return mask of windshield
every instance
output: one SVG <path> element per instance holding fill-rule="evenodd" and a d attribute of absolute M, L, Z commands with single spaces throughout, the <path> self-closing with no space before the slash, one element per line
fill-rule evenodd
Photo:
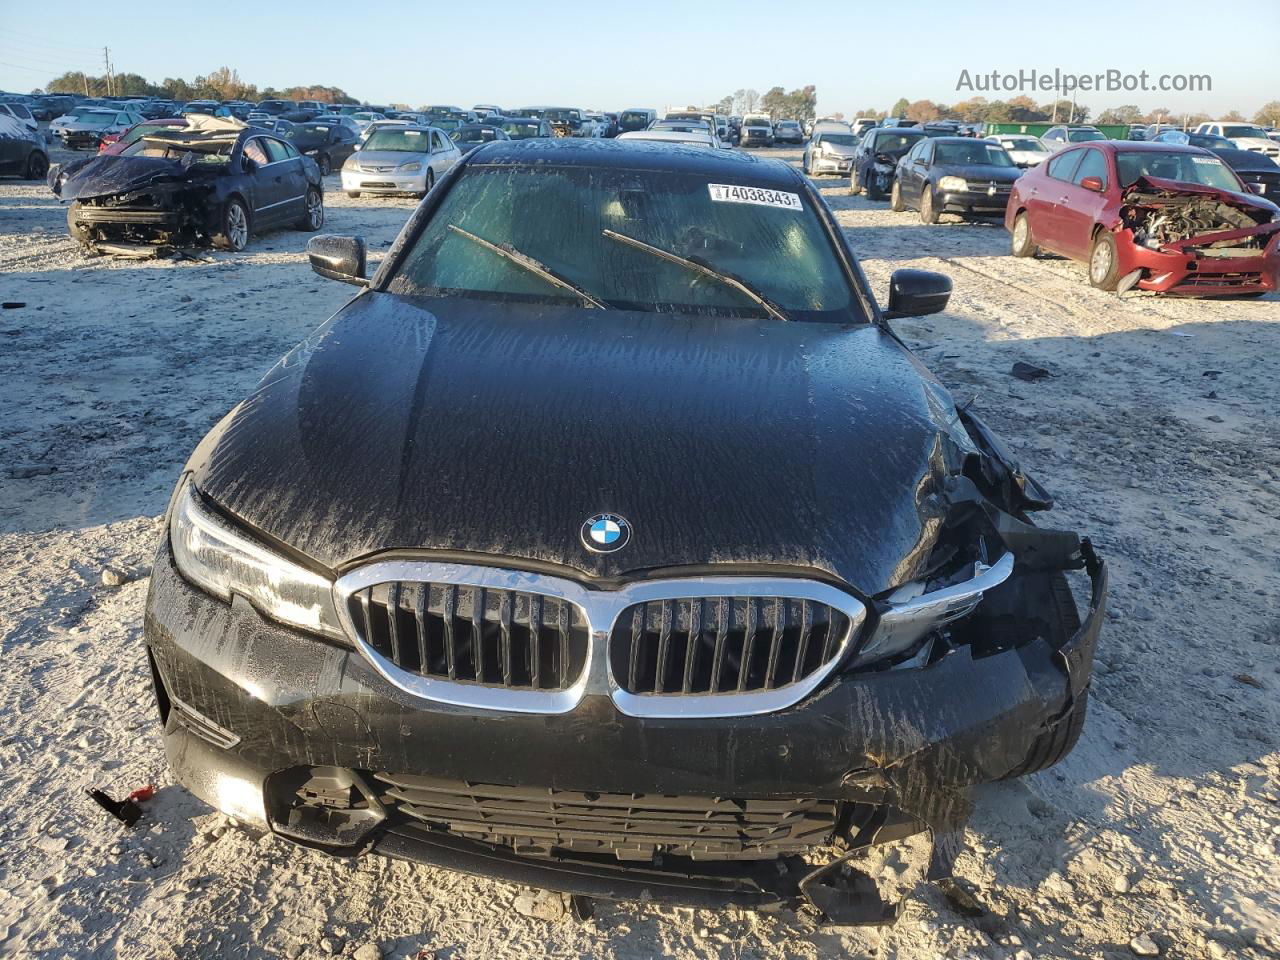
<path fill-rule="evenodd" d="M 427 131 L 397 127 L 376 129 L 363 146 L 364 151 L 381 151 L 419 153 L 429 153 L 429 135 Z"/>
<path fill-rule="evenodd" d="M 82 122 L 87 123 L 114 123 L 117 115 L 117 111 L 111 110 L 94 109 L 78 114 L 76 118 Z"/>
<path fill-rule="evenodd" d="M 544 118 L 550 121 L 568 122 L 575 122 L 580 119 L 576 110 L 549 110 L 544 113 Z"/>
<path fill-rule="evenodd" d="M 1231 169 L 1216 157 L 1185 153 L 1146 151 L 1125 151 L 1115 154 L 1119 179 L 1122 187 L 1129 187 L 1140 177 L 1145 176 L 1197 184 L 1235 192 L 1242 192 L 1242 185 Z"/>
<path fill-rule="evenodd" d="M 185 167 L 194 164 L 228 164 L 235 140 L 228 140 L 196 142 L 168 142 L 159 138 L 143 138 L 124 148 L 122 156 L 139 156 L 179 160 Z"/>
<path fill-rule="evenodd" d="M 168 129 L 173 127 L 173 125 L 167 124 L 139 124 L 126 133 L 122 138 L 121 142 L 126 146 L 134 143 L 141 138 L 154 133 L 159 130 Z"/>
<path fill-rule="evenodd" d="M 475 143 L 496 140 L 495 128 L 486 126 L 485 127 L 467 128 L 458 129 L 451 134 L 451 138 L 456 142 L 463 143 Z"/>
<path fill-rule="evenodd" d="M 390 287 L 393 292 L 421 296 L 453 295 L 522 302 L 580 303 L 582 298 L 554 285 L 458 232 L 463 230 L 493 245 L 507 245 L 607 304 L 621 309 L 757 317 L 768 315 L 758 303 L 730 285 L 604 235 L 609 230 L 684 258 L 700 258 L 715 272 L 734 274 L 795 319 L 853 323 L 864 319 L 816 211 L 799 195 L 752 188 L 714 187 L 702 176 L 669 172 L 575 167 L 467 167 L 409 250 Z"/>
<path fill-rule="evenodd" d="M 1247 125 L 1224 125 L 1223 130 L 1223 136 L 1227 138 L 1249 138 L 1268 139 L 1267 133 L 1257 126 Z"/>
<path fill-rule="evenodd" d="M 1037 139 L 1031 138 L 1017 138 L 1003 141 L 1003 143 L 1006 149 L 1011 150 L 1034 152 L 1048 152 L 1047 148 Z"/>
<path fill-rule="evenodd" d="M 984 143 L 978 140 L 964 143 L 938 143 L 935 149 L 934 164 L 977 165 L 990 165 L 1004 167 L 1012 167 L 1013 163 L 1005 149 L 997 144 Z"/>
<path fill-rule="evenodd" d="M 743 122 L 745 126 L 762 127 L 767 127 L 771 126 L 771 122 L 768 117 L 758 116 L 746 117 Z"/>
<path fill-rule="evenodd" d="M 291 139 L 322 139 L 326 137 L 332 128 L 329 124 L 306 123 L 295 125 L 284 135 Z"/>
<path fill-rule="evenodd" d="M 508 122 L 501 125 L 501 129 L 512 139 L 516 140 L 534 138 L 538 137 L 540 128 L 538 123 L 524 123 Z"/>
<path fill-rule="evenodd" d="M 925 136 L 923 132 L 917 133 L 901 133 L 876 135 L 873 149 L 877 152 L 896 154 L 904 153 L 919 140 Z"/>
<path fill-rule="evenodd" d="M 1068 132 L 1068 140 L 1071 142 L 1080 142 L 1102 140 L 1107 139 L 1100 131 L 1083 129 L 1073 129 Z"/>
<path fill-rule="evenodd" d="M 643 129 L 648 125 L 649 121 L 648 114 L 644 113 L 629 111 L 624 111 L 619 118 L 619 126 L 625 131 L 634 131 Z"/>
<path fill-rule="evenodd" d="M 856 142 L 856 137 L 850 134 L 820 134 L 820 142 L 834 144 L 844 146 L 853 146 Z"/>
<path fill-rule="evenodd" d="M 456 118 L 448 117 L 443 118 L 434 118 L 431 124 L 445 131 L 451 131 L 456 129 L 462 125 L 462 121 Z"/>

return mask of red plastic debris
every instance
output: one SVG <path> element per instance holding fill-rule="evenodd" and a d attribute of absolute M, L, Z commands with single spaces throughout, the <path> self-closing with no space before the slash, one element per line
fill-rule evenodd
<path fill-rule="evenodd" d="M 154 796 L 155 790 L 154 785 L 146 785 L 133 791 L 128 795 L 127 799 L 136 802 L 144 802 L 150 800 Z"/>

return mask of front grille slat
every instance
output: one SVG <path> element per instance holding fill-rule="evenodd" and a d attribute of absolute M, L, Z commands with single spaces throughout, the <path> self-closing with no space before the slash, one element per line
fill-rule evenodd
<path fill-rule="evenodd" d="M 833 800 L 774 798 L 764 800 L 633 794 L 591 793 L 533 787 L 519 787 L 446 780 L 438 777 L 380 772 L 373 775 L 384 786 L 379 799 L 394 813 L 419 822 L 430 828 L 509 848 L 526 855 L 552 856 L 556 853 L 611 855 L 623 860 L 652 860 L 663 853 L 703 860 L 730 857 L 769 858 L 794 854 L 830 840 L 836 824 L 837 803 Z"/>
<path fill-rule="evenodd" d="M 838 659 L 853 631 L 853 619 L 840 608 L 814 600 L 774 595 L 746 595 L 667 599 L 635 603 L 620 614 L 611 635 L 609 656 L 615 678 L 626 693 L 644 696 L 747 694 L 778 689 L 809 678 Z"/>
<path fill-rule="evenodd" d="M 569 689 L 584 672 L 588 656 L 589 636 L 586 616 L 577 606 L 554 597 L 518 590 L 410 580 L 394 580 L 353 591 L 347 601 L 351 624 L 361 641 L 400 670 L 431 679 L 509 690 L 551 692 Z"/>

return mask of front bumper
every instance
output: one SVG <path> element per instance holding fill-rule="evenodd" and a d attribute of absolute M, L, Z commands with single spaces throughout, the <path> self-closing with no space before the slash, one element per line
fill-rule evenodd
<path fill-rule="evenodd" d="M 393 172 L 375 172 L 355 171 L 344 168 L 341 172 L 342 189 L 347 192 L 396 195 L 401 194 L 422 194 L 426 192 L 426 169 L 413 174 L 400 174 Z"/>
<path fill-rule="evenodd" d="M 175 570 L 166 544 L 157 557 L 146 608 L 145 635 L 163 718 L 165 750 L 178 780 L 200 798 L 243 822 L 337 853 L 377 852 L 568 892 L 622 899 L 652 899 L 691 905 L 795 906 L 807 899 L 846 922 L 884 922 L 893 918 L 878 897 L 861 890 L 858 908 L 845 910 L 818 889 L 843 857 L 816 868 L 790 860 L 638 863 L 568 856 L 522 856 L 510 847 L 480 842 L 388 816 L 357 848 L 310 842 L 271 813 L 273 789 L 283 772 L 305 767 L 376 771 L 486 784 L 602 793 L 757 799 L 808 798 L 838 801 L 853 822 L 851 849 L 929 829 L 935 841 L 929 879 L 948 877 L 970 809 L 966 787 L 1007 776 L 1025 760 L 1037 738 L 1056 725 L 1085 694 L 1106 596 L 1106 567 L 1095 564 L 1089 613 L 1079 631 L 1059 650 L 1037 636 L 1016 649 L 976 659 L 963 647 L 926 668 L 840 675 L 793 708 L 757 717 L 660 720 L 623 716 L 606 696 L 588 696 L 569 714 L 539 715 L 484 712 L 420 700 L 387 683 L 358 653 L 264 619 L 243 599 L 227 605 L 189 586 Z"/>
<path fill-rule="evenodd" d="M 853 157 L 836 157 L 823 154 L 816 154 L 810 162 L 811 169 L 818 173 L 835 173 L 841 175 L 848 175 L 852 169 Z"/>
<path fill-rule="evenodd" d="M 1011 189 L 997 190 L 994 194 L 984 190 L 950 191 L 938 194 L 938 209 L 944 212 L 975 216 L 1004 216 L 1011 193 Z"/>
<path fill-rule="evenodd" d="M 1142 277 L 1136 284 L 1142 290 L 1188 296 L 1227 296 L 1268 292 L 1280 288 L 1280 233 L 1274 234 L 1266 246 L 1256 257 L 1216 257 L 1191 251 L 1180 252 L 1164 249 L 1154 250 L 1134 242 L 1132 232 L 1126 229 L 1116 235 L 1118 273 L 1123 276 L 1135 270 L 1142 270 Z"/>

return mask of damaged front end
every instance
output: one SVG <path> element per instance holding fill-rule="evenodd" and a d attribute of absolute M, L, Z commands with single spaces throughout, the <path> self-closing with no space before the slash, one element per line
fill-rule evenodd
<path fill-rule="evenodd" d="M 1117 236 L 1131 242 L 1119 246 L 1121 292 L 1135 285 L 1141 289 L 1180 295 L 1223 295 L 1260 293 L 1276 289 L 1280 265 L 1280 221 L 1275 206 L 1267 201 L 1199 185 L 1144 176 L 1124 191 L 1119 223 L 1114 229 Z"/>

